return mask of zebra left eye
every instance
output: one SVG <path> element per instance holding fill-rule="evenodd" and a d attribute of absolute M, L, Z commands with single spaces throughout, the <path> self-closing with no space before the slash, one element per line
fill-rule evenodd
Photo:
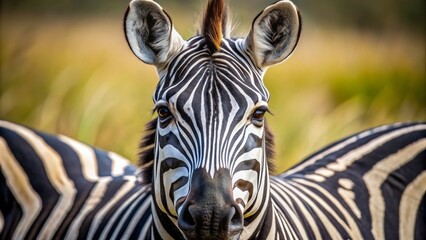
<path fill-rule="evenodd" d="M 267 108 L 263 107 L 260 107 L 256 109 L 252 115 L 252 123 L 255 125 L 259 127 L 261 127 L 263 123 L 265 114 L 267 112 Z"/>
<path fill-rule="evenodd" d="M 170 117 L 171 116 L 171 112 L 170 111 L 167 107 L 163 106 L 164 107 L 159 107 L 157 110 L 158 115 L 160 118 L 161 119 L 166 119 Z"/>

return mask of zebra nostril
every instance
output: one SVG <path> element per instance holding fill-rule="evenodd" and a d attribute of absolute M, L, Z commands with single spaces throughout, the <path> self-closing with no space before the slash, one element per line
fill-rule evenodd
<path fill-rule="evenodd" d="M 228 230 L 231 234 L 231 235 L 235 234 L 239 234 L 243 229 L 243 217 L 241 212 L 238 206 L 231 206 L 231 208 L 229 216 L 230 217 L 229 221 Z"/>
<path fill-rule="evenodd" d="M 224 237 L 227 236 L 233 239 L 239 237 L 243 229 L 243 216 L 237 204 L 225 207 L 209 209 L 201 208 L 192 204 L 184 204 L 178 219 L 178 226 L 185 234 L 188 239 L 196 239 L 203 236 L 205 237 L 213 231 L 220 236 Z M 218 223 L 213 225 L 212 223 Z"/>
<path fill-rule="evenodd" d="M 184 205 L 181 213 L 178 219 L 178 226 L 183 230 L 195 230 L 196 224 L 195 220 L 192 213 L 191 214 L 190 207 L 192 206 L 188 205 Z"/>

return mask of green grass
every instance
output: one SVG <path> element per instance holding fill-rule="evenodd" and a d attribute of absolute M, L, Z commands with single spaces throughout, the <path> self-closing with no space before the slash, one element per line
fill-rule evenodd
<path fill-rule="evenodd" d="M 52 133 L 60 133 L 99 147 L 117 152 L 132 160 L 136 160 L 137 146 L 145 124 L 151 118 L 152 94 L 157 83 L 157 77 L 154 67 L 139 62 L 130 51 L 124 39 L 121 24 L 121 16 L 106 18 L 87 18 L 69 17 L 60 19 L 46 18 L 27 18 L 22 16 L 2 15 L 0 55 L 1 72 L 0 91 L 0 118 L 23 124 Z M 392 32 L 375 34 L 347 29 L 331 29 L 306 22 L 299 46 L 291 58 L 283 64 L 271 68 L 265 76 L 265 82 L 271 93 L 270 106 L 274 115 L 267 117 L 277 139 L 277 165 L 280 172 L 319 148 L 349 134 L 378 125 L 401 121 L 426 120 L 425 36 Z M 187 24 L 192 21 L 187 18 L 179 19 L 178 24 Z M 191 28 L 187 27 L 183 35 L 187 37 Z"/>

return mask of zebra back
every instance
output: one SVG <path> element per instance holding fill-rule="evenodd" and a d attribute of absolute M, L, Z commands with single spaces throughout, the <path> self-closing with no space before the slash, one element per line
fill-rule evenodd
<path fill-rule="evenodd" d="M 149 187 L 140 185 L 136 175 L 136 168 L 125 159 L 114 153 L 101 150 L 63 136 L 54 136 L 36 131 L 16 124 L 0 121 L 0 239 L 61 239 L 65 238 L 74 239 L 78 236 L 85 236 L 89 239 L 101 237 L 108 237 L 115 236 L 120 233 L 111 226 L 119 226 L 128 221 L 127 231 L 120 234 L 124 236 L 139 236 L 141 228 L 135 225 L 149 223 L 150 215 L 150 195 Z M 134 218 L 138 218 L 133 225 L 128 222 Z M 131 231 L 132 227 L 139 230 L 135 232 Z"/>
<path fill-rule="evenodd" d="M 271 179 L 271 193 L 278 229 L 288 229 L 281 232 L 280 237 L 320 239 L 422 239 L 426 236 L 424 227 L 426 222 L 426 124 L 416 123 L 401 123 L 376 128 L 354 135 L 339 141 L 317 152 L 282 174 Z"/>

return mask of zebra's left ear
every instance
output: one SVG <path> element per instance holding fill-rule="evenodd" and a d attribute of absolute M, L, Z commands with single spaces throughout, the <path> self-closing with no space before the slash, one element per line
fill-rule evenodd
<path fill-rule="evenodd" d="M 170 59 L 170 57 L 180 50 L 184 43 L 184 41 L 173 27 L 171 19 L 159 4 L 151 0 L 132 0 L 124 17 L 124 28 L 127 41 L 131 49 L 136 56 L 144 62 L 148 64 L 152 64 L 160 67 Z"/>
<path fill-rule="evenodd" d="M 301 19 L 298 11 L 295 5 L 291 2 L 287 0 L 283 0 L 271 5 L 258 15 L 253 22 L 252 28 L 246 39 L 246 46 L 252 53 L 258 66 L 264 68 L 281 62 L 288 58 L 295 48 L 298 42 L 301 30 Z"/>

